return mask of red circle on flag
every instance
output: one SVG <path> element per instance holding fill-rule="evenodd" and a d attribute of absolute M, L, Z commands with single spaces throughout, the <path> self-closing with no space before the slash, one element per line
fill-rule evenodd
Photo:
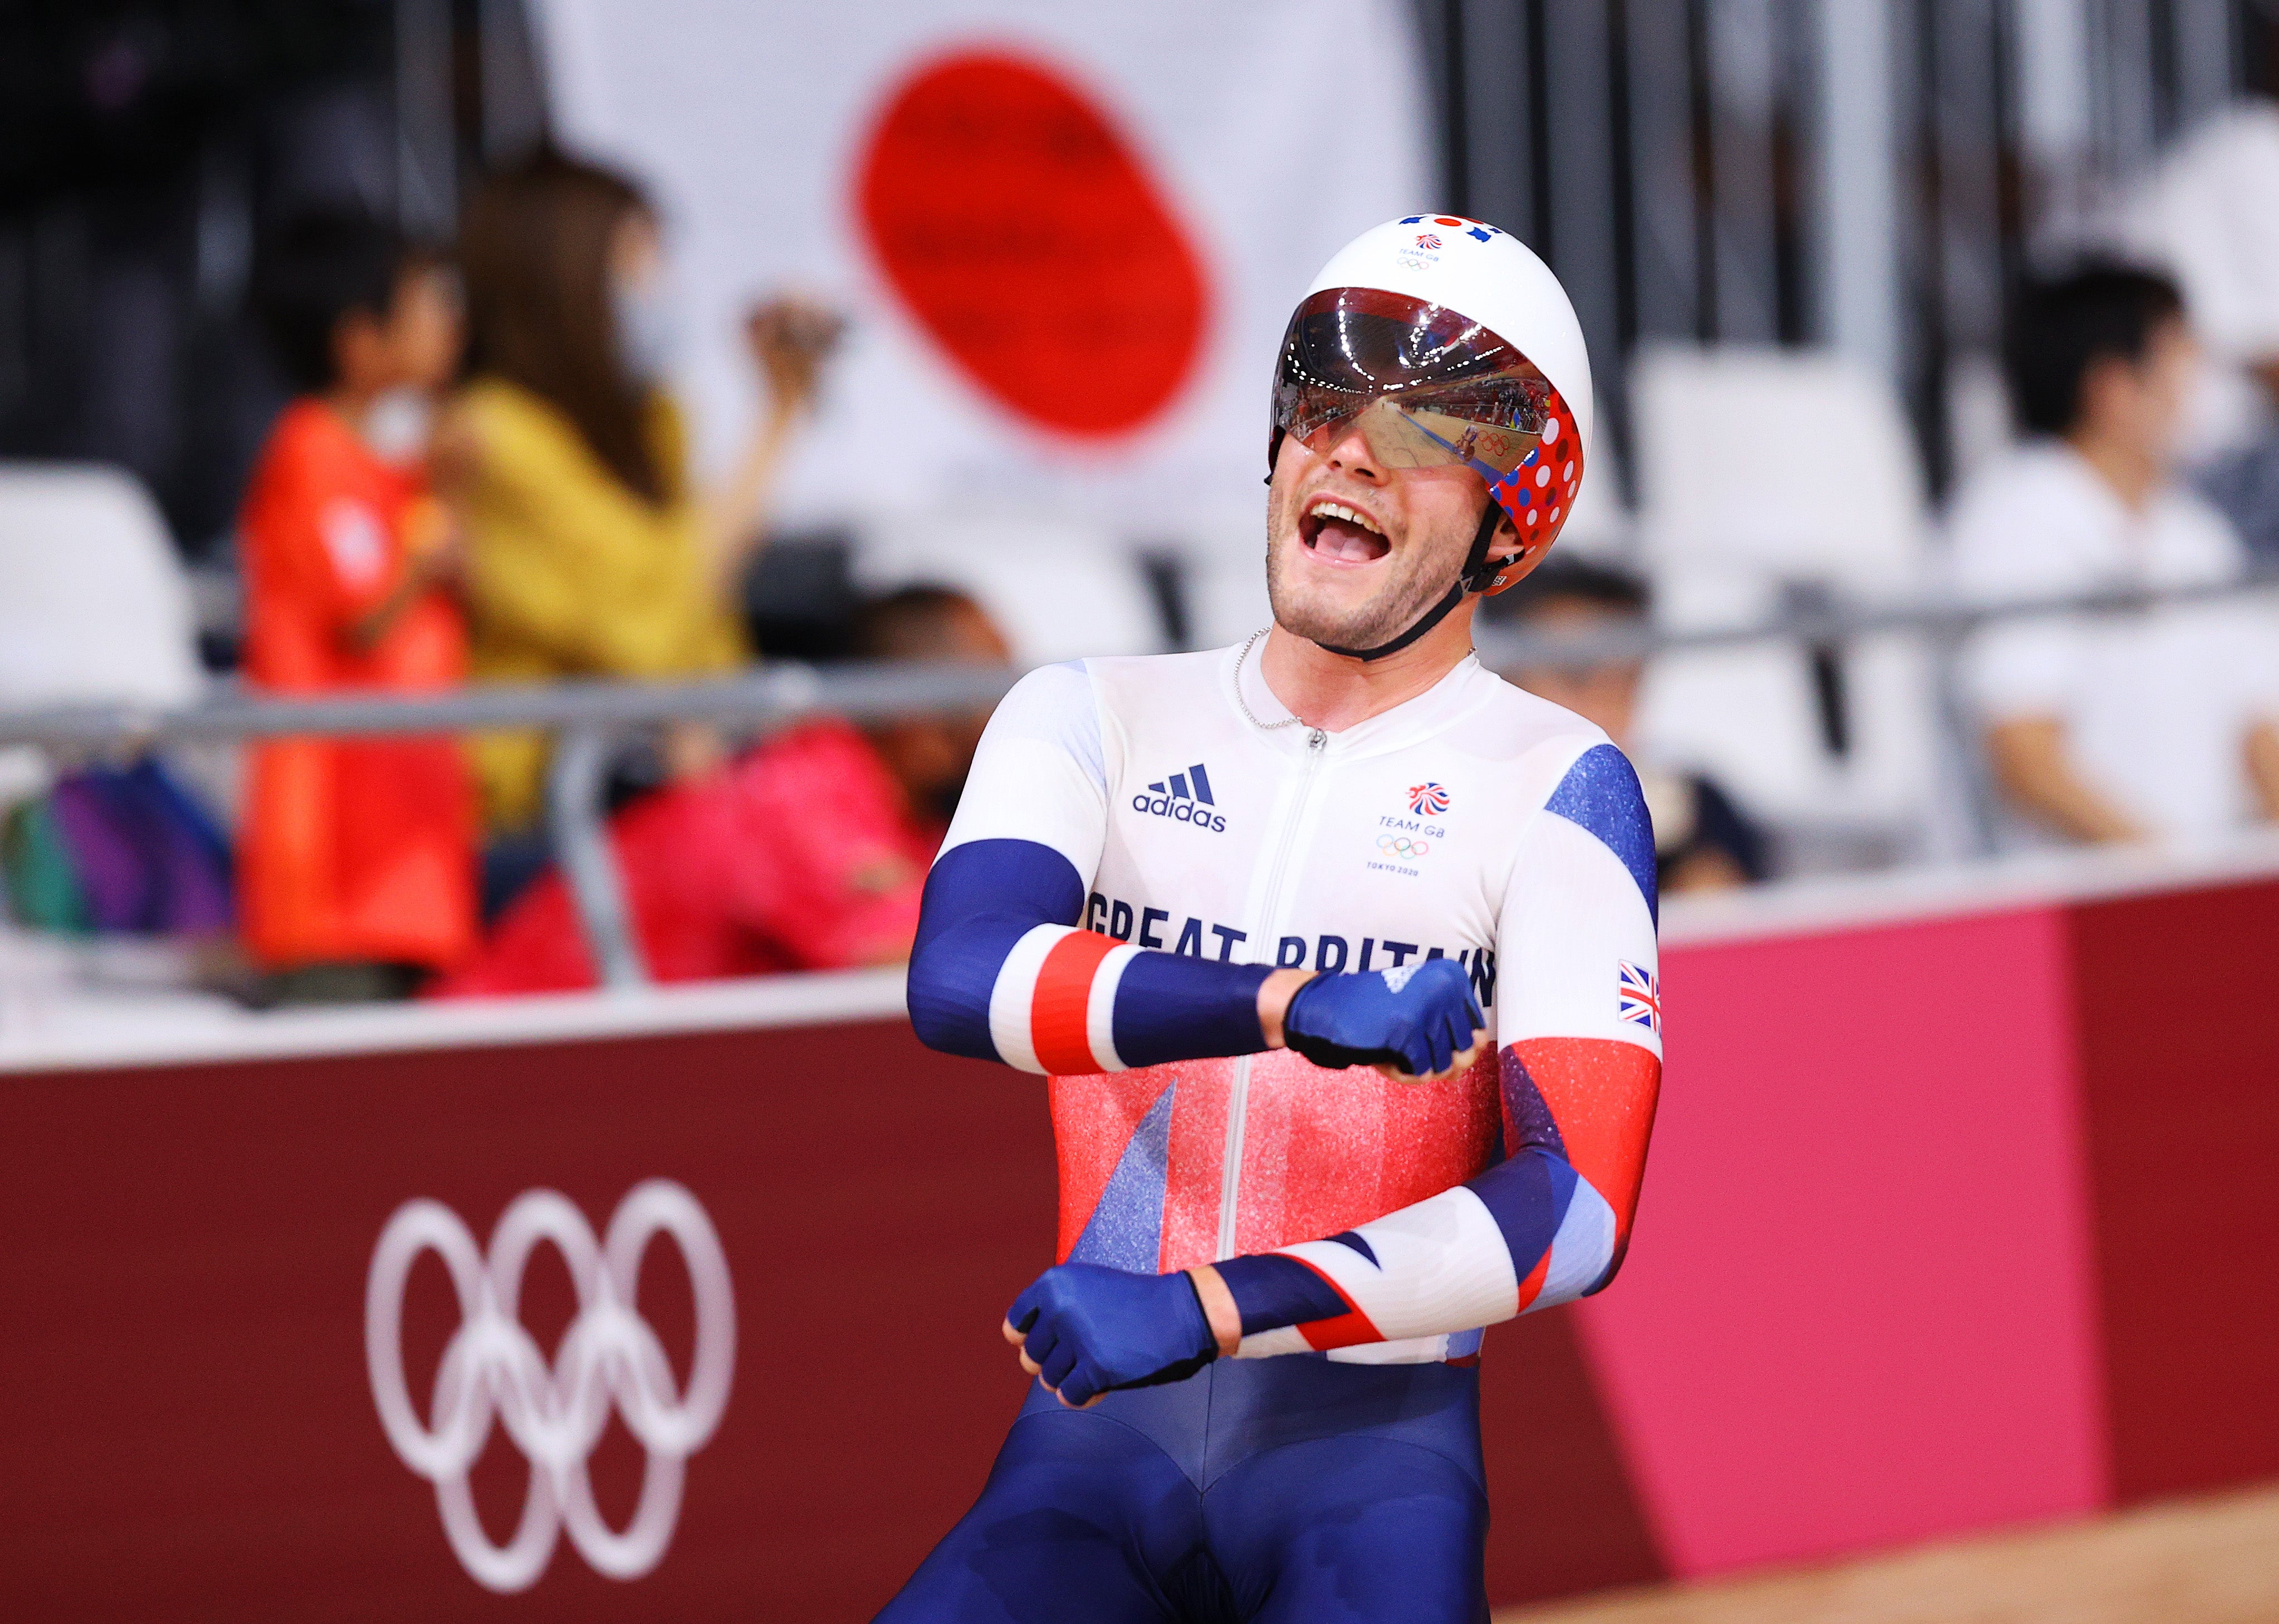
<path fill-rule="evenodd" d="M 1033 425 L 1075 436 L 1111 437 L 1140 429 L 1162 414 L 1196 368 L 1208 320 L 1209 290 L 1201 264 L 1135 150 L 1084 92 L 1038 62 L 996 52 L 971 51 L 931 60 L 890 93 L 868 139 L 857 174 L 862 232 L 886 278 L 917 320 L 983 392 Z"/>

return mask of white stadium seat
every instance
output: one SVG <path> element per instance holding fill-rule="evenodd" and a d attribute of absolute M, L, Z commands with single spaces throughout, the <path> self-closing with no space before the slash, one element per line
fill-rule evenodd
<path fill-rule="evenodd" d="M 1266 582 L 1264 531 L 1262 518 L 1255 542 L 1239 553 L 1230 550 L 1191 555 L 1183 560 L 1184 586 L 1192 641 L 1199 647 L 1220 647 L 1239 642 L 1271 622 L 1271 612 Z"/>
<path fill-rule="evenodd" d="M 196 620 L 188 582 L 157 508 L 140 482 L 123 470 L 92 464 L 0 463 L 0 709 L 104 701 L 167 708 L 191 701 L 204 686 L 196 651 Z M 34 752 L 0 750 L 0 805 L 41 785 L 45 771 Z"/>
<path fill-rule="evenodd" d="M 1634 557 L 1636 530 L 1632 516 L 1623 505 L 1621 463 L 1612 437 L 1602 422 L 1590 453 L 1587 471 L 1572 510 L 1561 532 L 1555 547 L 1566 556 L 1585 558 L 1600 564 L 1628 565 Z"/>
<path fill-rule="evenodd" d="M 1239 642 L 1270 623 L 1271 615 L 1266 583 L 1266 493 L 1262 484 L 1249 499 L 1233 503 L 1170 544 L 1179 567 L 1189 644 L 1196 647 L 1218 647 Z"/>
<path fill-rule="evenodd" d="M 1038 514 L 956 512 L 873 518 L 857 532 L 852 567 L 856 584 L 869 592 L 924 583 L 955 587 L 971 594 L 994 617 L 1013 647 L 1016 663 L 1031 666 L 1086 655 L 1153 653 L 1163 648 L 1161 613 L 1136 551 L 1104 527 Z"/>
<path fill-rule="evenodd" d="M 1641 557 L 1654 581 L 1659 622 L 1678 632 L 1751 624 L 1811 597 L 1856 605 L 1888 604 L 1916 595 L 1926 579 L 1928 532 L 1921 468 L 1897 399 L 1885 379 L 1833 354 L 1766 349 L 1650 347 L 1633 369 Z M 1888 634 L 1855 642 L 1838 658 L 1849 747 L 1841 755 L 1829 749 L 1809 655 L 1793 644 L 1763 644 L 1664 655 L 1654 663 L 1642 701 L 1641 744 L 1659 759 L 1714 773 L 1747 808 L 1773 824 L 1798 866 L 1915 853 L 1949 823 L 1940 809 L 1938 709 L 1931 658 L 1919 637 Z"/>
<path fill-rule="evenodd" d="M 196 647 L 196 623 L 189 583 L 157 508 L 140 482 L 124 471 L 100 465 L 0 463 L 0 709 L 102 701 L 157 708 L 191 703 L 205 686 Z M 234 1014 L 229 1001 L 174 988 L 192 973 L 193 950 L 165 942 L 98 938 L 79 942 L 39 937 L 10 924 L 0 909 L 0 1044 L 26 1035 L 108 1032 L 224 1022 Z M 49 763 L 37 749 L 0 749 L 0 808 L 46 786 Z"/>
<path fill-rule="evenodd" d="M 203 686 L 196 658 L 195 616 L 188 579 L 156 507 L 140 483 L 123 471 L 96 465 L 0 463 L 0 702 L 19 706 L 47 701 L 119 701 L 166 706 L 188 702 Z"/>

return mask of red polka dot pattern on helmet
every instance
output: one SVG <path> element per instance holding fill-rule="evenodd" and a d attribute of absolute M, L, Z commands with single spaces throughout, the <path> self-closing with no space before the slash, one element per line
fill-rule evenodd
<path fill-rule="evenodd" d="M 1555 540 L 1572 508 L 1585 462 L 1578 436 L 1574 433 L 1574 417 L 1555 387 L 1551 394 L 1539 443 L 1511 474 L 1490 482 L 1490 494 L 1517 527 L 1524 541 L 1524 556 L 1536 556 Z M 1487 590 L 1500 591 L 1513 579 L 1508 574 Z M 1554 468 L 1554 454 L 1561 459 Z"/>

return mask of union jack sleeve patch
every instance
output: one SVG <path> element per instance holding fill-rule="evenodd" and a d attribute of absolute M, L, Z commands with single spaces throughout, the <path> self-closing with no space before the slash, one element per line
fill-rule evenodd
<path fill-rule="evenodd" d="M 1626 961 L 1618 961 L 1618 1015 L 1621 1020 L 1646 1027 L 1659 1036 L 1662 1028 L 1658 976 L 1654 971 Z"/>

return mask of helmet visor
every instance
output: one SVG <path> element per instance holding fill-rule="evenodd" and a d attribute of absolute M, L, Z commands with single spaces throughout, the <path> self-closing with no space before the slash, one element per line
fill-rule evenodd
<path fill-rule="evenodd" d="M 1551 384 L 1526 356 L 1494 333 L 1451 310 L 1381 290 L 1347 287 L 1324 289 L 1301 303 L 1285 334 L 1276 376 L 1272 426 L 1320 452 L 1356 423 L 1375 456 L 1390 468 L 1469 465 L 1492 482 L 1510 477 L 1539 445 L 1554 402 Z"/>

